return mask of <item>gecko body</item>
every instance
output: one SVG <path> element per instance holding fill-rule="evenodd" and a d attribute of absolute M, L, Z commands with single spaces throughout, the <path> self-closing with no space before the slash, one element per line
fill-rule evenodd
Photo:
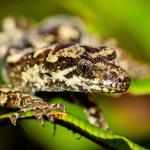
<path fill-rule="evenodd" d="M 64 111 L 64 106 L 61 104 L 49 104 L 44 101 L 40 97 L 34 96 L 36 92 L 40 91 L 57 92 L 67 92 L 90 93 L 116 93 L 125 92 L 128 88 L 130 84 L 130 78 L 127 72 L 115 63 L 116 53 L 114 49 L 108 46 L 100 46 L 96 47 L 90 46 L 90 42 L 88 45 L 81 44 L 85 37 L 84 31 L 79 20 L 71 18 L 57 18 L 51 19 L 43 24 L 32 29 L 25 30 L 21 25 L 18 27 L 15 21 L 12 22 L 15 27 L 11 30 L 20 36 L 11 35 L 10 37 L 7 27 L 2 33 L 8 38 L 4 43 L 0 43 L 0 45 L 5 51 L 3 54 L 3 60 L 4 64 L 3 70 L 5 78 L 9 86 L 3 87 L 0 88 L 0 104 L 9 108 L 16 107 L 20 109 L 11 118 L 12 123 L 16 125 L 16 121 L 23 113 L 34 110 L 35 116 L 40 123 L 43 124 L 43 115 L 46 115 L 51 121 L 52 119 L 49 112 L 56 109 L 60 111 Z M 90 102 L 87 108 L 93 112 L 92 108 L 96 107 L 94 102 Z M 94 116 L 98 110 L 91 114 Z"/>

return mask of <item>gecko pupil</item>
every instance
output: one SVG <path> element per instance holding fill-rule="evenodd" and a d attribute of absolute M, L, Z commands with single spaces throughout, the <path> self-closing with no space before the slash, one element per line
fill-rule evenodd
<path fill-rule="evenodd" d="M 82 69 L 83 72 L 87 71 L 89 68 L 87 64 L 83 64 Z"/>

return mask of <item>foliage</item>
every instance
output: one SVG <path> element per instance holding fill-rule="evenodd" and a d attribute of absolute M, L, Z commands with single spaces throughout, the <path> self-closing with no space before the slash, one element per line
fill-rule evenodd
<path fill-rule="evenodd" d="M 94 126 L 87 121 L 69 113 L 65 113 L 53 112 L 51 114 L 53 115 L 55 119 L 55 123 L 59 124 L 69 129 L 79 133 L 89 139 L 102 146 L 107 149 L 124 150 L 146 150 L 146 149 L 141 147 L 134 143 L 130 141 L 124 137 L 113 134 L 111 132 L 105 131 L 100 128 Z M 0 116 L 0 119 L 8 118 L 14 113 L 8 113 L 10 114 L 5 114 Z M 34 116 L 33 115 L 31 111 L 30 113 L 26 113 L 22 118 L 26 118 Z M 58 115 L 59 113 L 59 117 Z"/>

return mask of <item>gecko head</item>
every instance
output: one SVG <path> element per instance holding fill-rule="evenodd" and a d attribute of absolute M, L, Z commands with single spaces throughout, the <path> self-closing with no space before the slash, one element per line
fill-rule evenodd
<path fill-rule="evenodd" d="M 116 53 L 116 52 L 113 48 L 105 46 L 102 46 L 98 48 L 94 48 L 85 46 L 82 47 L 85 49 L 87 57 L 84 56 L 78 63 L 78 67 L 77 68 L 78 72 L 80 72 L 80 78 L 82 78 L 82 82 L 85 84 L 88 91 L 96 92 L 113 93 L 118 93 L 126 91 L 129 87 L 130 83 L 130 78 L 127 72 L 115 63 Z"/>
<path fill-rule="evenodd" d="M 57 87 L 64 91 L 85 92 L 91 92 L 116 93 L 123 92 L 127 90 L 130 84 L 130 80 L 129 76 L 126 71 L 119 66 L 115 64 L 116 53 L 114 49 L 104 46 L 98 48 L 94 48 L 87 46 L 74 45 L 71 45 L 61 48 L 58 45 L 54 55 L 50 55 L 48 60 L 53 62 L 48 66 L 53 66 L 53 68 L 56 67 L 52 73 L 51 71 L 51 74 L 53 81 Z"/>
<path fill-rule="evenodd" d="M 81 59 L 78 64 L 77 70 L 79 73 L 80 74 L 79 77 L 83 86 L 83 91 L 93 92 L 112 93 L 118 93 L 123 92 L 127 90 L 130 84 L 130 80 L 129 76 L 125 70 L 124 70 L 120 67 L 112 63 L 106 62 L 105 60 L 101 60 L 101 62 L 94 63 L 91 61 L 83 59 Z"/>

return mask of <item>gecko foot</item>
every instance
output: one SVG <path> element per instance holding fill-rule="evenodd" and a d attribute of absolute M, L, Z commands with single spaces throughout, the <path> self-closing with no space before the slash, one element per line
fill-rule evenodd
<path fill-rule="evenodd" d="M 61 112 L 59 113 L 65 112 L 65 108 L 63 104 L 60 103 L 56 104 L 50 104 L 43 102 L 44 103 L 40 103 L 42 104 L 38 106 L 33 109 L 29 108 L 23 108 L 19 110 L 19 111 L 13 114 L 10 118 L 11 123 L 16 126 L 16 123 L 19 118 L 20 118 L 26 113 L 30 111 L 33 112 L 34 116 L 40 124 L 42 126 L 44 126 L 44 117 L 46 117 L 50 122 L 54 122 L 54 118 L 52 114 L 52 111 L 56 111 Z"/>
<path fill-rule="evenodd" d="M 47 117 L 48 120 L 52 122 L 54 121 L 54 116 L 52 115 L 52 111 L 56 111 L 59 113 L 65 112 L 65 107 L 64 105 L 60 103 L 56 104 L 50 104 L 43 100 L 42 98 L 35 96 L 29 94 L 16 88 L 6 87 L 1 87 L 0 90 L 0 105 L 4 105 L 5 107 L 9 109 L 10 107 L 11 109 L 16 108 L 20 110 L 18 111 L 11 116 L 10 119 L 12 123 L 12 124 L 16 125 L 17 119 L 22 118 L 25 113 L 30 112 L 32 112 L 34 116 L 39 122 L 42 125 L 44 125 L 44 117 Z"/>
<path fill-rule="evenodd" d="M 96 126 L 108 131 L 112 131 L 111 130 L 108 125 L 104 118 L 102 111 L 99 109 L 101 108 L 91 107 L 89 109 L 85 110 L 85 112 L 87 115 L 90 122 L 91 123 L 95 125 Z"/>

